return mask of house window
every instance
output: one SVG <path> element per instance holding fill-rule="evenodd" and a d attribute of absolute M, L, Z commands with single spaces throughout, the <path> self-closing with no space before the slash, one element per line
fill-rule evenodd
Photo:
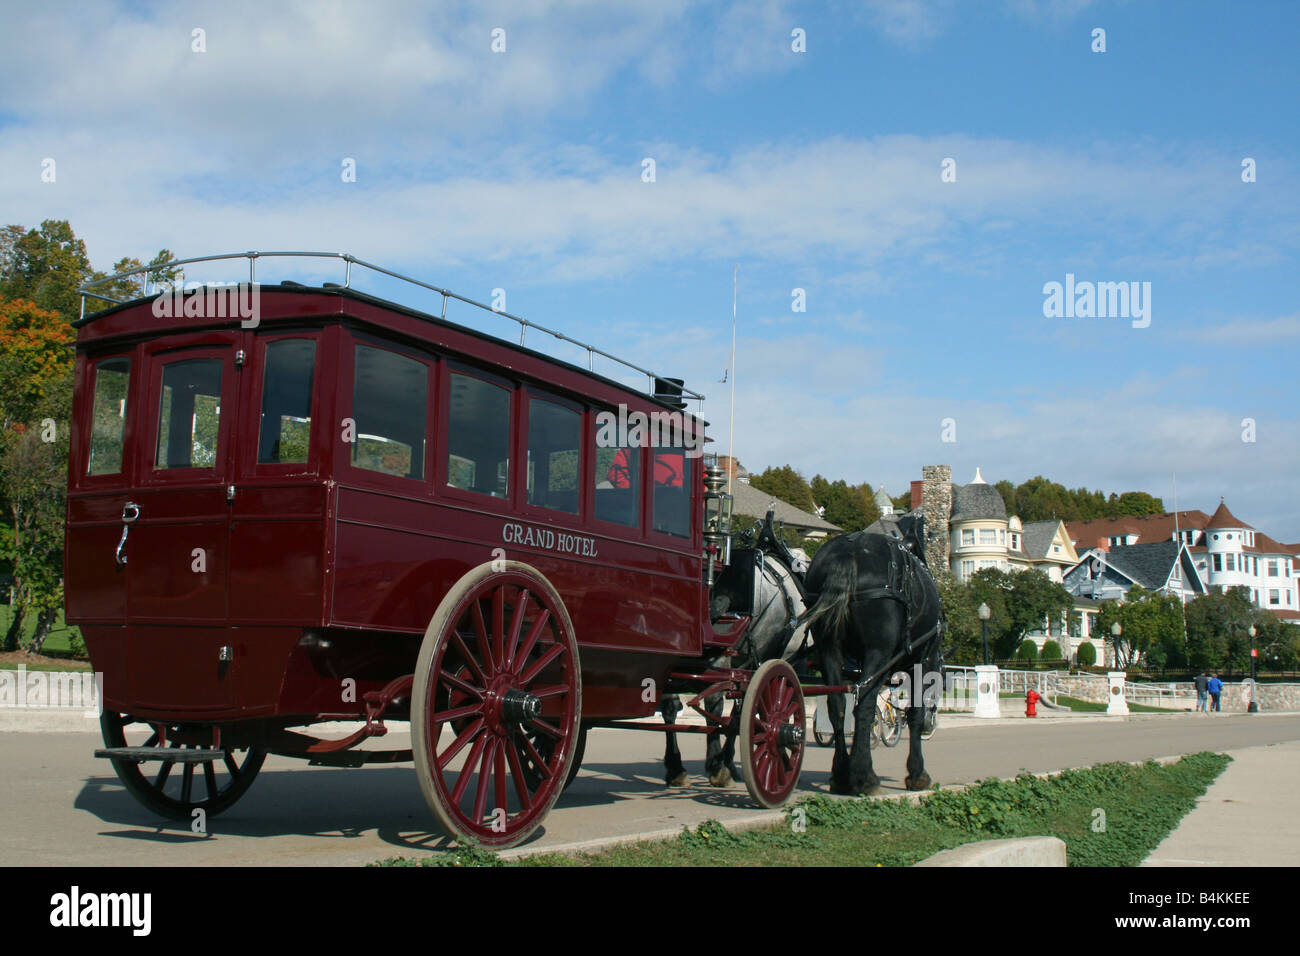
<path fill-rule="evenodd" d="M 961 562 L 961 574 L 963 580 L 969 580 L 975 572 L 975 561 L 971 560 L 965 560 Z"/>
<path fill-rule="evenodd" d="M 1280 602 L 1280 591 L 1277 589 L 1270 589 L 1269 594 L 1269 601 L 1270 605 L 1278 605 Z"/>
<path fill-rule="evenodd" d="M 1235 571 L 1235 555 L 1229 552 L 1226 556 L 1226 570 L 1230 572 Z"/>
<path fill-rule="evenodd" d="M 979 541 L 981 545 L 993 545 L 997 543 L 997 535 L 995 529 L 979 529 Z"/>
<path fill-rule="evenodd" d="M 1020 535 L 1016 533 L 1010 533 L 1010 549 L 1017 551 L 1021 550 Z"/>
<path fill-rule="evenodd" d="M 1270 560 L 1268 563 L 1268 577 L 1279 577 L 1279 562 L 1275 560 Z"/>
<path fill-rule="evenodd" d="M 963 547 L 975 546 L 975 533 L 973 529 L 963 529 L 961 535 L 961 542 Z"/>

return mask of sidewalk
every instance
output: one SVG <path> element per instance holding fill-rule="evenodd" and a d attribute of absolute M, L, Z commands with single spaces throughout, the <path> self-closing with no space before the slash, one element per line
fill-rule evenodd
<path fill-rule="evenodd" d="M 1141 864 L 1148 867 L 1213 867 L 1298 866 L 1300 857 L 1300 740 L 1278 744 L 1227 751 L 1233 760 L 1177 828 Z"/>

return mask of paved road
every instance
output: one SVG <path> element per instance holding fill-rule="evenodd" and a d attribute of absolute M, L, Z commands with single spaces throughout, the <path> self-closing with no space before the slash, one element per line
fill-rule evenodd
<path fill-rule="evenodd" d="M 248 794 L 232 810 L 210 820 L 211 833 L 204 838 L 154 818 L 123 790 L 107 763 L 92 757 L 98 738 L 86 733 L 0 733 L 0 865 L 355 865 L 398 854 L 417 855 L 439 844 L 410 765 L 334 769 L 308 767 L 298 761 L 271 757 Z M 1133 760 L 1203 750 L 1225 750 L 1300 739 L 1300 716 L 1184 716 L 1047 723 L 1022 722 L 943 729 L 927 746 L 928 765 L 936 780 L 950 784 L 1029 771 L 1052 771 L 1107 760 Z M 660 781 L 661 737 L 626 731 L 600 731 L 592 733 L 582 774 L 549 817 L 537 847 L 565 845 L 588 839 L 680 828 L 712 817 L 731 822 L 759 817 L 742 784 L 722 792 L 704 785 L 668 792 Z M 826 790 L 831 751 L 812 747 L 804 767 L 802 793 Z M 877 749 L 877 768 L 888 790 L 900 791 L 906 752 Z M 683 744 L 691 772 L 702 772 L 702 741 L 692 738 Z M 408 746 L 402 734 L 389 734 L 387 746 Z"/>

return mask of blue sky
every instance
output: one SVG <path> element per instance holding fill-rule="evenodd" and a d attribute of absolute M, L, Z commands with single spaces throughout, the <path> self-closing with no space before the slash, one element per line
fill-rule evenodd
<path fill-rule="evenodd" d="M 985 2 L 553 3 L 282 3 L 46 5 L 8 12 L 0 49 L 0 219 L 29 225 L 67 217 L 102 269 L 121 256 L 293 248 L 345 250 L 485 300 L 503 287 L 509 309 L 672 375 L 709 395 L 703 410 L 725 451 L 733 267 L 740 266 L 735 451 L 751 470 L 777 463 L 902 491 L 925 463 L 951 463 L 957 481 L 1047 476 L 1073 487 L 1152 491 L 1172 506 L 1171 473 L 1177 471 L 1180 507 L 1212 511 L 1223 494 L 1237 515 L 1284 542 L 1300 540 L 1295 383 L 1300 320 L 1295 284 L 1300 237 L 1296 118 L 1300 113 L 1300 4 L 993 0 Z M 1135 329 L 1126 318 L 1045 318 L 1043 286 L 1070 273 L 1079 280 L 1151 282 L 1151 326 Z M 43 158 L 57 160 L 57 182 L 40 182 Z M 356 159 L 357 182 L 341 181 L 343 158 Z M 792 313 L 792 289 L 805 289 L 807 312 Z M 956 182 L 940 182 L 943 159 L 956 160 Z M 1256 182 L 1242 182 L 1243 158 L 1256 160 Z M 205 30 L 206 53 L 191 51 L 193 29 Z M 496 27 L 506 30 L 505 53 L 490 50 Z M 806 53 L 791 50 L 793 29 L 806 32 Z M 1092 52 L 1094 28 L 1105 29 L 1106 52 Z M 956 442 L 942 442 L 943 419 L 955 420 Z M 644 158 L 655 159 L 655 182 L 641 181 Z M 1241 441 L 1245 418 L 1255 420 L 1255 442 Z"/>

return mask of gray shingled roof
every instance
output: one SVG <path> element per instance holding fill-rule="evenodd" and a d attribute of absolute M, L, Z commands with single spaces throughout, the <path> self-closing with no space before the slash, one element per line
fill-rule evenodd
<path fill-rule="evenodd" d="M 1148 590 L 1155 590 L 1164 586 L 1168 579 L 1179 550 L 1179 544 L 1173 540 L 1112 548 L 1105 556 L 1106 562 Z"/>
<path fill-rule="evenodd" d="M 730 489 L 734 499 L 733 512 L 754 516 L 760 519 L 764 518 L 770 503 L 774 503 L 773 511 L 776 519 L 784 522 L 788 526 L 830 532 L 838 532 L 844 530 L 818 517 L 796 507 L 746 483 L 735 481 Z"/>
<path fill-rule="evenodd" d="M 1059 520 L 1054 519 L 1027 523 L 1023 524 L 1022 541 L 1022 553 L 1028 558 L 1036 560 L 1046 559 L 1059 524 Z"/>
<path fill-rule="evenodd" d="M 973 483 L 955 488 L 951 521 L 973 519 L 1007 519 L 1005 504 L 1001 495 L 994 486 L 981 482 Z"/>

